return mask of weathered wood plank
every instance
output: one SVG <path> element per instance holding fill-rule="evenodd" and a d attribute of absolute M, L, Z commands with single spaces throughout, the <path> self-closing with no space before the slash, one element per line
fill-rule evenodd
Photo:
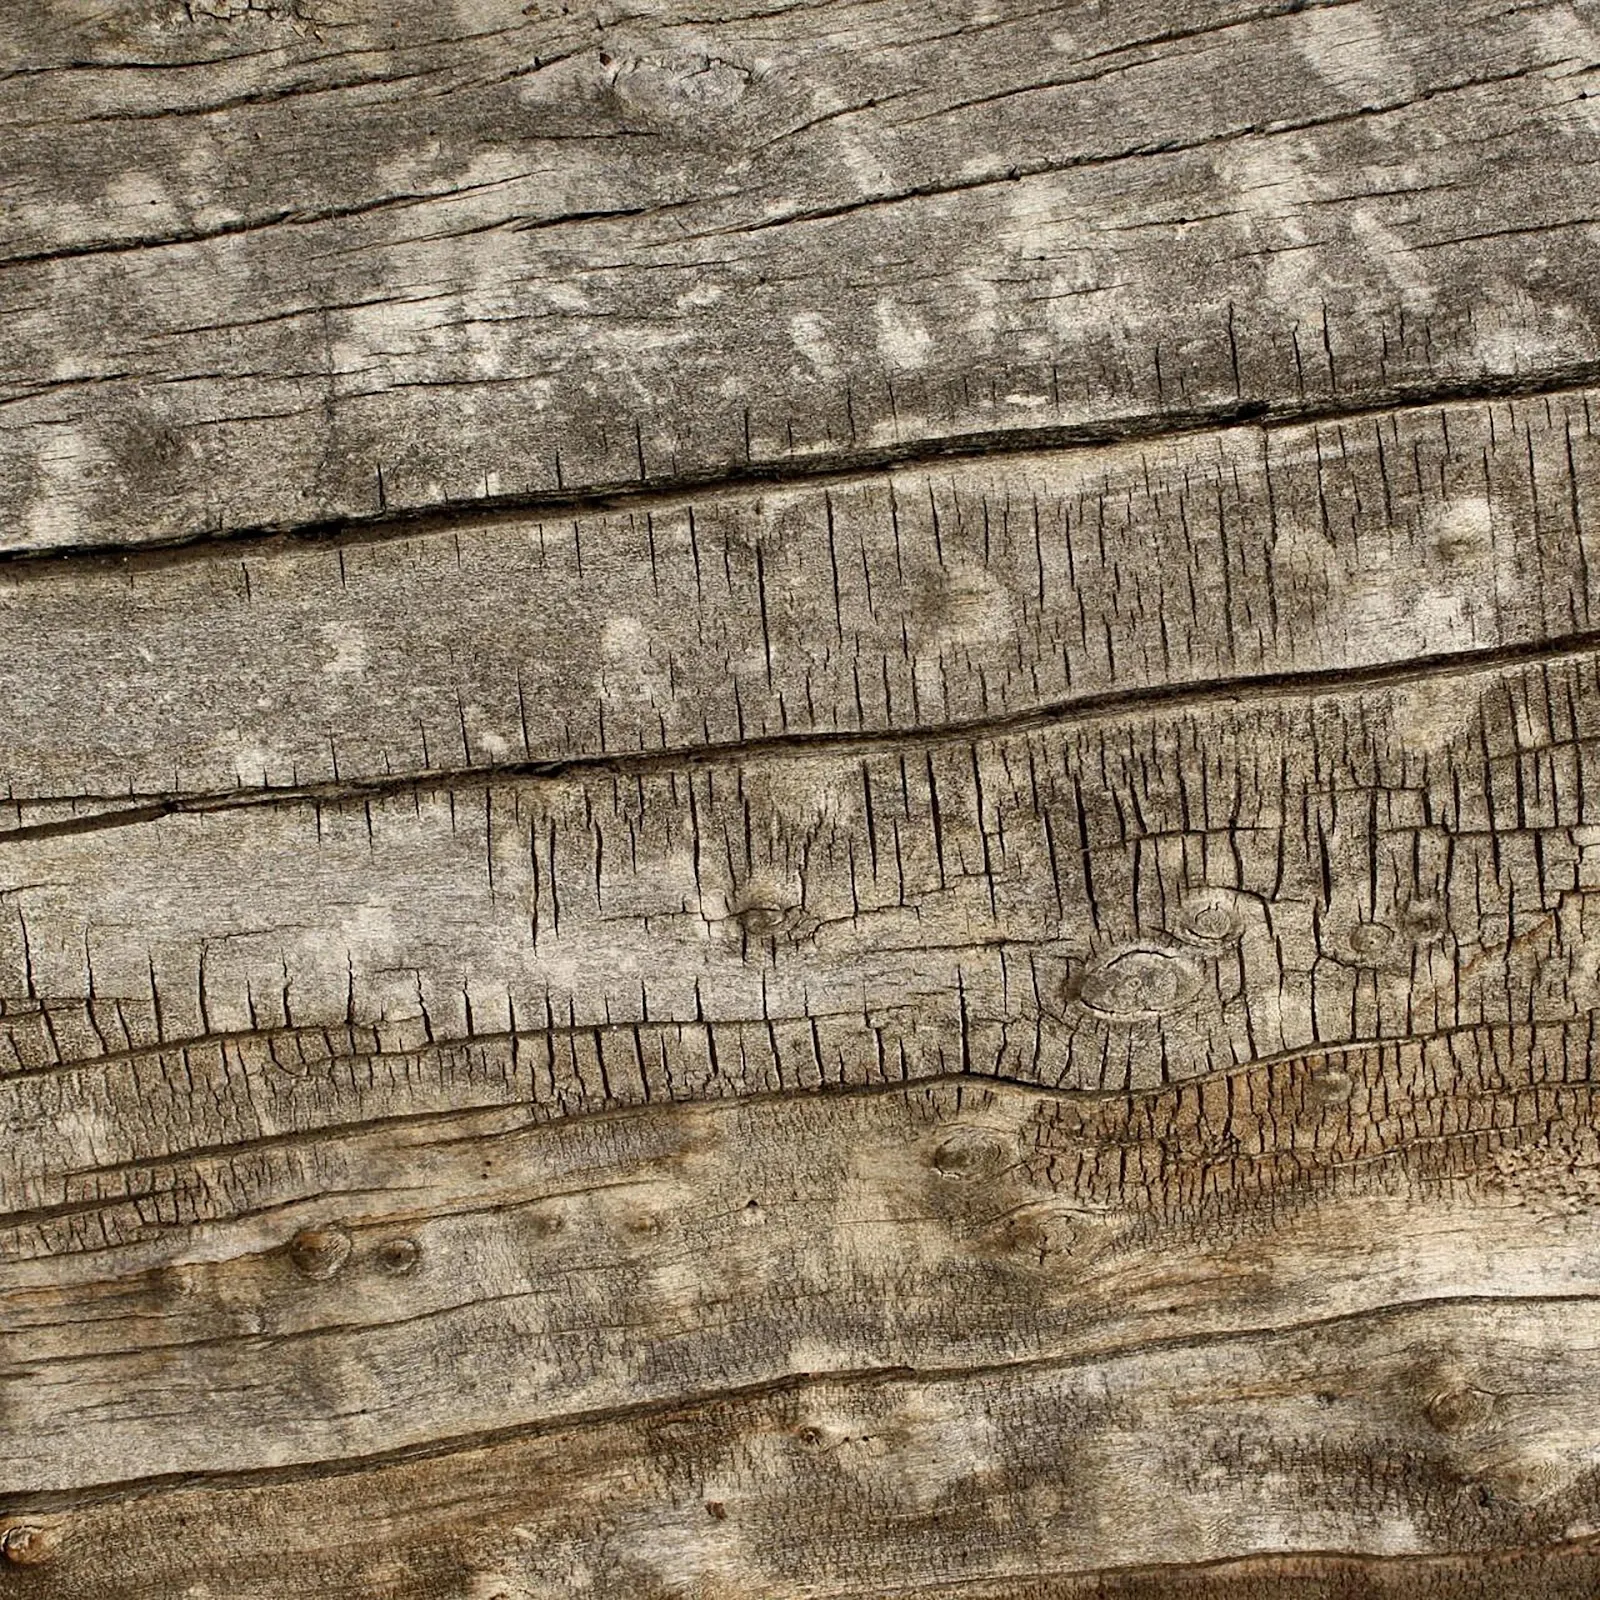
<path fill-rule="evenodd" d="M 1439 1556 L 1530 1547 L 1588 1535 L 1600 1513 L 1593 1464 L 1600 1446 L 1593 1306 L 1556 1303 L 1415 1308 L 1242 1338 L 1200 1339 L 1082 1362 L 1022 1362 L 941 1372 L 872 1371 L 794 1380 L 753 1393 L 681 1407 L 647 1407 L 428 1459 L 375 1465 L 356 1475 L 262 1474 L 65 1507 L 63 1520 L 35 1537 L 52 1557 L 27 1573 L 34 1593 L 90 1599 L 126 1592 L 130 1574 L 147 1597 L 175 1597 L 218 1586 L 234 1600 L 296 1592 L 395 1596 L 687 1595 L 836 1597 L 915 1593 L 1148 1563 L 1173 1564 L 1275 1551 Z"/>
<path fill-rule="evenodd" d="M 532 1097 L 545 1113 L 962 1071 L 1084 1089 L 1139 1087 L 1333 1043 L 1401 1038 L 1468 1023 L 1560 1020 L 1587 1013 L 1596 999 L 1595 660 L 1582 653 L 1538 663 L 1308 695 L 1213 696 L 1188 706 L 1065 720 L 1031 732 L 821 755 L 790 751 L 659 766 L 649 758 L 563 777 L 435 788 L 404 783 L 364 799 L 260 804 L 13 833 L 6 844 L 0 968 L 9 976 L 0 1036 L 13 1067 L 3 1086 L 35 1170 L 153 1157 L 289 1127 Z M 233 1036 L 310 1029 L 312 1053 L 347 1059 L 310 1101 L 273 1064 L 274 1041 Z M 393 1072 L 349 1071 L 374 1048 L 391 1057 Z"/>
<path fill-rule="evenodd" d="M 955 11 L 883 0 L 785 7 L 344 6 L 341 0 L 43 0 L 0 19 L 0 873 L 0 1587 L 49 1597 L 762 1600 L 1569 1596 L 1600 1586 L 1597 1020 L 1600 1016 L 1600 646 L 1595 595 L 1599 34 L 1589 6 L 1548 0 L 1128 0 Z"/>
<path fill-rule="evenodd" d="M 34 1493 L 172 1474 L 336 1462 L 627 1407 L 878 1366 L 935 1369 L 1071 1358 L 1383 1312 L 1397 1303 L 1600 1296 L 1591 1230 L 1600 1200 L 1592 1021 L 1533 1029 L 1469 1029 L 1416 1043 L 1281 1060 L 1138 1096 L 1082 1098 L 968 1083 L 627 1114 L 530 1128 L 521 1109 L 280 1138 L 237 1150 L 62 1175 L 58 1203 L 2 1218 L 0 1404 L 11 1443 L 0 1451 L 0 1492 Z M 204 1407 L 205 1431 L 173 1420 Z"/>
<path fill-rule="evenodd" d="M 1230 679 L 1323 672 L 1589 635 L 1600 612 L 1595 397 L 1587 391 L 1557 398 L 1406 410 L 1335 425 L 1232 430 L 1143 445 L 982 459 L 785 490 L 751 489 L 550 520 L 454 517 L 397 538 L 325 544 L 278 540 L 117 560 L 15 563 L 0 573 L 0 778 L 24 825 L 50 800 L 93 811 L 119 793 L 151 797 L 313 784 L 844 732 L 881 734 L 1028 716 L 1093 698 Z"/>
<path fill-rule="evenodd" d="M 1592 27 L 1568 4 L 1368 0 L 1165 7 L 1132 0 L 1060 13 L 1011 3 L 932 27 L 925 7 L 854 5 L 717 16 L 665 9 L 624 17 L 490 0 L 451 13 L 384 4 L 357 21 L 289 5 L 182 7 L 129 1 L 87 14 L 63 5 L 16 13 L 0 112 L 14 167 L 0 284 L 4 320 L 0 509 L 13 550 L 160 540 L 610 484 L 659 482 L 923 449 L 930 442 L 1098 426 L 1138 431 L 1190 416 L 1356 408 L 1379 400 L 1594 375 L 1600 353 L 1591 234 L 1600 141 L 1587 93 L 1600 53 Z"/>
<path fill-rule="evenodd" d="M 988 1583 L 922 1586 L 917 1600 L 1589 1600 L 1600 1572 L 1600 1550 L 1590 1538 L 1555 1545 L 1504 1549 L 1488 1556 L 1455 1556 L 1390 1560 L 1340 1555 L 1243 1557 L 1187 1568 L 1159 1565 L 1079 1577 L 1039 1578 Z"/>

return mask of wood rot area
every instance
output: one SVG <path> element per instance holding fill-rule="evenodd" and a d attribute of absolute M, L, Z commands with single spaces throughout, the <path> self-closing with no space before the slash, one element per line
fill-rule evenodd
<path fill-rule="evenodd" d="M 0 1600 L 1422 1600 L 1579 1600 L 1600 1587 L 1600 12 L 1589 0 L 834 0 L 827 4 L 332 0 L 39 0 L 0 11 Z"/>

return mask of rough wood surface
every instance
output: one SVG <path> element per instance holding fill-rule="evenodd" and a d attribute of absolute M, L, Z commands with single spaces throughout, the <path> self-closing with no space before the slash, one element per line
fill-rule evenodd
<path fill-rule="evenodd" d="M 890 1600 L 1564 1600 L 1600 1590 L 1600 589 L 1598 5 L 1547 0 L 1232 0 L 605 6 L 319 0 L 46 0 L 0 13 L 0 1592 L 56 1600 Z"/>
<path fill-rule="evenodd" d="M 0 1464 L 0 1492 L 347 1462 L 557 1425 L 572 1417 L 874 1370 L 956 1371 L 1195 1347 L 1297 1327 L 1383 1327 L 1407 1308 L 1562 1305 L 1580 1321 L 1600 1302 L 1600 1268 L 1590 1238 L 1600 1181 L 1593 1117 L 1596 1093 L 1581 1074 L 1589 1022 L 1537 1030 L 1473 1029 L 1414 1045 L 1333 1052 L 1244 1068 L 1198 1085 L 1090 1101 L 959 1081 L 793 1102 L 776 1098 L 534 1127 L 518 1112 L 443 1113 L 402 1123 L 264 1139 L 190 1159 L 123 1168 L 125 1195 L 80 1196 L 11 1221 L 18 1263 L 2 1303 L 18 1336 L 0 1398 L 27 1451 Z M 171 1428 L 172 1405 L 205 1406 L 214 1430 L 203 1436 Z M 1429 1353 L 1442 1394 L 1471 1350 Z M 1560 1445 L 1569 1477 L 1600 1443 L 1586 1437 Z"/>
<path fill-rule="evenodd" d="M 1364 689 L 1191 698 L 1181 709 L 1109 710 L 1023 733 L 894 742 L 885 750 L 724 755 L 689 766 L 649 756 L 557 777 L 439 787 L 404 781 L 355 798 L 236 798 L 152 819 L 138 806 L 13 831 L 0 953 L 12 974 L 0 1039 L 20 1073 L 0 1088 L 33 1101 L 21 1162 L 73 1144 L 140 1157 L 265 1112 L 256 1090 L 279 1030 L 372 1031 L 382 1052 L 478 1041 L 488 1094 L 530 1097 L 552 1114 L 638 1102 L 964 1070 L 1077 1089 L 1137 1088 L 1329 1043 L 1406 1037 L 1464 1023 L 1565 1019 L 1596 1003 L 1600 662 L 1587 651 L 1523 666 L 1433 671 Z M 449 1105 L 467 1086 L 436 1066 L 398 1081 L 334 1078 L 327 1110 L 414 1104 L 433 1079 Z M 190 1043 L 216 1060 L 202 1093 L 184 1070 L 144 1077 L 145 1056 Z M 531 1030 L 550 1045 L 511 1054 Z"/>
<path fill-rule="evenodd" d="M 1025 431 L 1159 427 L 1164 417 L 1356 407 L 1422 390 L 1595 373 L 1600 341 L 1589 229 L 1597 213 L 1594 22 L 1588 5 L 1414 0 L 1093 0 L 1044 9 L 1015 0 L 975 9 L 889 4 L 624 10 L 481 0 L 428 8 L 322 0 L 121 0 L 11 8 L 0 126 L 14 155 L 0 259 L 7 364 L 0 488 L 12 548 L 134 543 L 604 485 L 716 476 Z"/>
<path fill-rule="evenodd" d="M 1397 1557 L 1425 1549 L 1486 1552 L 1592 1527 L 1600 1501 L 1580 1470 L 1600 1444 L 1592 1305 L 1438 1307 L 1251 1338 L 1182 1343 L 1086 1362 L 1026 1362 L 925 1373 L 872 1371 L 794 1381 L 671 1408 L 644 1406 L 419 1462 L 373 1463 L 352 1480 L 295 1474 L 182 1485 L 86 1512 L 74 1534 L 120 1550 L 155 1596 L 177 1596 L 224 1574 L 230 1595 L 280 1595 L 284 1562 L 316 1559 L 323 1592 L 517 1596 L 595 1590 L 651 1597 L 696 1593 L 866 1597 L 883 1593 L 949 1592 L 959 1582 L 1229 1555 L 1265 1544 L 1328 1548 L 1359 1520 L 1377 1552 Z M 1441 1374 L 1417 1349 L 1471 1346 L 1463 1375 Z M 346 1509 L 335 1523 L 318 1512 L 336 1495 Z"/>
<path fill-rule="evenodd" d="M 972 459 L 804 486 L 662 497 L 551 521 L 512 513 L 453 515 L 330 541 L 267 540 L 100 561 L 20 562 L 0 570 L 0 776 L 23 824 L 60 800 L 91 812 L 120 793 L 169 798 L 842 733 L 890 733 L 992 723 L 1157 691 L 1499 651 L 1594 636 L 1600 612 L 1600 446 L 1592 431 L 1597 395 L 1578 391 L 1528 400 L 1419 407 L 1337 424 L 1228 429 L 1138 445 Z"/>

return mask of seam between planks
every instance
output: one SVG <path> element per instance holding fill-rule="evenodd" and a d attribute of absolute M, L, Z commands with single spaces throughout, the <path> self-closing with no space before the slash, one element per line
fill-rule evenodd
<path fill-rule="evenodd" d="M 900 729 L 776 734 L 736 741 L 623 753 L 416 770 L 366 779 L 334 779 L 303 785 L 128 796 L 135 803 L 0 830 L 0 846 L 140 825 L 169 817 L 286 806 L 331 806 L 437 789 L 480 789 L 504 782 L 567 782 L 592 777 L 630 778 L 761 760 L 903 754 L 1164 710 L 1208 707 L 1252 701 L 1339 696 L 1457 676 L 1466 677 L 1512 667 L 1588 657 L 1600 650 L 1600 628 L 1470 650 L 1439 652 L 1359 667 L 1302 669 L 1148 685 L 1083 695 L 1009 714 L 953 720 L 937 725 Z M 9 796 L 16 808 L 110 800 L 109 796 Z"/>
<path fill-rule="evenodd" d="M 1485 373 L 1461 380 L 1408 384 L 1315 402 L 1244 399 L 1204 409 L 1134 412 L 1100 420 L 955 433 L 838 452 L 777 459 L 752 459 L 706 471 L 599 484 L 582 490 L 556 488 L 397 509 L 385 506 L 301 523 L 275 523 L 195 530 L 170 537 L 0 550 L 0 566 L 11 571 L 66 561 L 112 563 L 121 571 L 132 561 L 152 564 L 292 542 L 352 545 L 522 520 L 663 509 L 708 495 L 741 495 L 781 489 L 843 485 L 894 470 L 936 469 L 1017 454 L 1083 450 L 1163 441 L 1246 427 L 1264 430 L 1362 421 L 1439 406 L 1568 396 L 1600 387 L 1600 360 L 1554 366 L 1534 373 Z"/>

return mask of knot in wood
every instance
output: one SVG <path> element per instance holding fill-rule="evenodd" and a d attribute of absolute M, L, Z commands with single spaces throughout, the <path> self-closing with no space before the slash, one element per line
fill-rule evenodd
<path fill-rule="evenodd" d="M 758 937 L 773 937 L 783 932 L 791 923 L 794 908 L 775 904 L 764 904 L 754 903 L 742 907 L 734 912 L 735 919 L 746 934 Z"/>
<path fill-rule="evenodd" d="M 21 1520 L 0 1525 L 0 1550 L 9 1564 L 26 1567 L 42 1565 L 54 1556 L 62 1541 L 63 1529 L 59 1522 L 38 1520 Z"/>
<path fill-rule="evenodd" d="M 1445 1387 L 1430 1398 L 1425 1409 L 1429 1422 L 1440 1432 L 1450 1434 L 1465 1433 L 1481 1427 L 1490 1420 L 1494 1409 L 1494 1396 L 1467 1384 Z"/>
<path fill-rule="evenodd" d="M 1246 931 L 1246 913 L 1251 897 L 1241 891 L 1223 888 L 1201 887 L 1186 894 L 1175 909 L 1166 927 L 1176 938 L 1204 949 L 1218 950 L 1239 942 Z"/>
<path fill-rule="evenodd" d="M 1447 918 L 1443 907 L 1436 899 L 1417 897 L 1406 902 L 1397 915 L 1397 927 L 1408 939 L 1417 944 L 1431 943 L 1441 939 L 1447 930 Z"/>
<path fill-rule="evenodd" d="M 315 1280 L 327 1280 L 338 1274 L 348 1261 L 352 1250 L 352 1242 L 348 1233 L 337 1227 L 301 1229 L 290 1242 L 288 1250 L 291 1263 L 303 1276 Z"/>
<path fill-rule="evenodd" d="M 399 1276 L 412 1272 L 420 1261 L 421 1247 L 415 1239 L 408 1237 L 401 1237 L 385 1241 L 378 1249 L 378 1260 L 380 1267 L 390 1275 Z"/>
<path fill-rule="evenodd" d="M 1330 1107 L 1348 1102 L 1354 1090 L 1354 1079 L 1345 1067 L 1335 1062 L 1326 1062 L 1314 1067 L 1305 1090 L 1306 1103 L 1314 1107 Z"/>
<path fill-rule="evenodd" d="M 973 1128 L 958 1128 L 941 1140 L 932 1151 L 929 1164 L 943 1177 L 966 1180 L 987 1177 L 998 1171 L 1005 1162 L 1007 1151 L 1006 1143 L 999 1135 L 989 1130 Z"/>
<path fill-rule="evenodd" d="M 1004 1255 L 1031 1266 L 1042 1267 L 1080 1253 L 1084 1237 L 1082 1225 L 1078 1219 L 1047 1203 L 1023 1205 L 1002 1219 L 995 1233 L 995 1241 Z"/>
<path fill-rule="evenodd" d="M 551 1238 L 565 1231 L 568 1225 L 568 1220 L 561 1210 L 552 1205 L 544 1208 L 531 1211 L 525 1219 L 528 1232 L 536 1238 L 541 1240 Z"/>
<path fill-rule="evenodd" d="M 1201 968 L 1189 955 L 1173 947 L 1150 943 L 1118 947 L 1092 959 L 1074 985 L 1069 983 L 1068 996 L 1099 1016 L 1112 1020 L 1137 1020 L 1161 1015 L 1178 1009 L 1196 995 L 1201 981 Z"/>
<path fill-rule="evenodd" d="M 1537 1506 L 1569 1488 L 1581 1469 L 1575 1462 L 1539 1455 L 1521 1454 L 1514 1450 L 1502 1450 L 1477 1462 L 1472 1471 L 1473 1479 L 1489 1492 L 1492 1499 L 1523 1507 Z"/>
<path fill-rule="evenodd" d="M 745 882 L 725 900 L 725 935 L 731 947 L 748 955 L 752 948 L 773 951 L 780 942 L 792 942 L 801 935 L 804 916 L 795 887 L 762 878 Z"/>
<path fill-rule="evenodd" d="M 1397 913 L 1394 922 L 1373 916 L 1352 915 L 1340 917 L 1336 912 L 1324 921 L 1319 932 L 1319 946 L 1324 955 L 1343 965 L 1366 970 L 1402 974 L 1410 971 L 1415 938 L 1399 925 L 1402 915 Z"/>
<path fill-rule="evenodd" d="M 622 1226 L 625 1232 L 636 1237 L 646 1238 L 653 1237 L 661 1233 L 663 1229 L 663 1222 L 659 1213 L 650 1209 L 639 1207 L 634 1207 L 625 1211 L 622 1217 Z"/>

